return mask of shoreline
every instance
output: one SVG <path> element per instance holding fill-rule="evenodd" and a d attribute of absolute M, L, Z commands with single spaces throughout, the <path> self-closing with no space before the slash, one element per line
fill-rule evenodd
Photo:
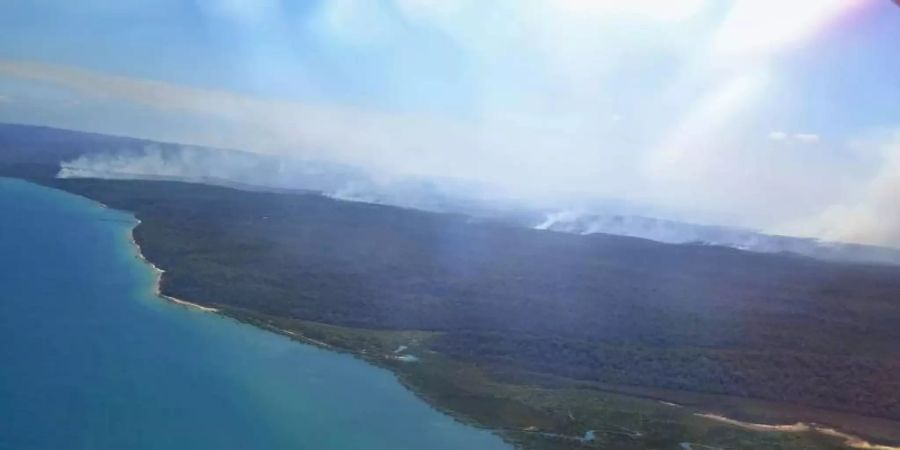
<path fill-rule="evenodd" d="M 502 438 L 504 433 L 536 433 L 541 434 L 540 430 L 519 429 L 496 429 L 488 427 L 440 405 L 426 392 L 411 385 L 401 374 L 371 355 L 350 349 L 339 348 L 320 340 L 310 338 L 300 333 L 263 323 L 250 323 L 258 328 L 282 335 L 301 343 L 340 353 L 347 353 L 377 367 L 389 370 L 402 385 L 424 401 L 430 406 L 464 424 L 496 433 Z M 815 423 L 799 422 L 792 424 L 769 424 L 745 422 L 715 413 L 698 411 L 692 415 L 712 421 L 726 424 L 750 431 L 759 432 L 797 433 L 812 432 L 842 439 L 844 444 L 851 448 L 865 450 L 900 450 L 900 446 L 874 444 L 859 436 L 844 432 L 832 427 L 824 426 Z M 151 267 L 155 273 L 154 294 L 165 301 L 190 309 L 202 312 L 220 314 L 226 317 L 232 317 L 221 309 L 202 305 L 166 295 L 161 292 L 161 280 L 165 271 L 146 258 L 134 235 L 134 230 L 143 222 L 135 217 L 136 223 L 129 232 L 130 240 L 136 251 L 136 256 Z M 663 405 L 676 408 L 683 408 L 683 405 L 662 400 L 656 400 Z M 569 439 L 582 440 L 575 436 L 555 435 Z M 100 203 L 105 208 L 109 207 Z"/>
<path fill-rule="evenodd" d="M 264 322 L 248 321 L 236 317 L 236 320 L 285 336 L 304 344 L 311 345 L 330 351 L 348 354 L 372 365 L 391 371 L 401 384 L 435 409 L 442 412 L 464 424 L 496 433 L 502 437 L 505 433 L 522 433 L 539 434 L 584 443 L 594 440 L 583 437 L 543 431 L 529 427 L 520 429 L 512 428 L 493 428 L 482 424 L 466 416 L 444 407 L 425 391 L 414 386 L 401 373 L 396 371 L 376 355 L 345 348 L 337 347 L 320 340 L 314 339 L 297 332 L 272 325 Z M 694 416 L 758 433 L 800 433 L 809 432 L 842 439 L 844 445 L 853 449 L 868 450 L 900 450 L 900 446 L 875 444 L 860 436 L 841 431 L 836 428 L 815 423 L 799 421 L 793 424 L 767 424 L 742 421 L 718 414 L 694 409 L 677 403 L 656 399 L 658 403 L 671 408 L 689 408 Z M 630 430 L 632 433 L 612 432 L 616 434 L 627 434 L 640 437 L 642 432 Z M 588 433 L 599 433 L 610 432 L 609 430 L 588 430 Z M 694 446 L 708 447 L 703 444 L 693 443 Z M 231 317 L 227 312 L 220 311 L 224 316 Z M 620 395 L 631 396 L 626 393 L 614 392 Z"/>
<path fill-rule="evenodd" d="M 849 447 L 857 449 L 880 450 L 900 450 L 900 447 L 887 445 L 873 444 L 866 440 L 858 436 L 843 432 L 831 427 L 823 426 L 815 423 L 799 422 L 792 424 L 766 424 L 747 422 L 734 419 L 718 414 L 697 412 L 693 415 L 703 418 L 727 424 L 751 431 L 766 432 L 798 433 L 803 432 L 815 432 L 824 435 L 843 439 L 843 443 Z"/>
<path fill-rule="evenodd" d="M 507 439 L 503 434 L 512 433 L 542 433 L 536 429 L 498 429 L 485 426 L 470 418 L 441 405 L 426 392 L 414 386 L 400 373 L 370 355 L 350 349 L 339 348 L 322 341 L 313 339 L 296 332 L 257 322 L 249 322 L 254 326 L 284 336 L 301 343 L 340 353 L 347 353 L 370 364 L 390 371 L 403 386 L 433 408 L 466 425 L 496 433 L 505 441 L 515 446 L 515 442 Z M 842 439 L 844 445 L 855 449 L 870 450 L 900 450 L 900 446 L 874 444 L 858 436 L 834 428 L 813 423 L 799 422 L 792 424 L 765 424 L 740 421 L 718 414 L 695 410 L 694 416 L 756 432 L 768 432 L 791 433 L 813 432 Z M 161 290 L 161 280 L 165 271 L 146 258 L 134 235 L 134 231 L 143 222 L 129 211 L 136 222 L 129 232 L 129 238 L 135 250 L 135 256 L 151 267 L 155 273 L 154 295 L 166 301 L 195 311 L 218 314 L 243 322 L 247 321 L 232 316 L 222 309 L 206 306 L 163 294 Z M 683 409 L 684 405 L 657 399 L 661 405 Z M 109 208 L 109 206 L 92 198 L 87 198 L 103 208 Z M 584 439 L 574 436 L 557 435 L 561 437 L 579 440 Z M 632 396 L 630 393 L 611 391 L 626 396 Z"/>
<path fill-rule="evenodd" d="M 154 293 L 156 297 L 177 305 L 200 312 L 212 313 L 253 326 L 259 329 L 284 336 L 296 342 L 332 352 L 343 353 L 379 368 L 389 371 L 398 382 L 402 386 L 436 411 L 445 414 L 457 422 L 467 426 L 493 433 L 514 449 L 518 448 L 516 443 L 504 436 L 503 432 L 516 432 L 525 430 L 505 430 L 495 429 L 485 426 L 470 418 L 442 406 L 431 398 L 426 392 L 416 388 L 398 372 L 371 355 L 350 349 L 339 348 L 320 340 L 314 339 L 297 332 L 277 327 L 269 324 L 243 320 L 230 314 L 222 309 L 205 306 L 163 294 L 161 290 L 161 280 L 165 271 L 157 266 L 145 256 L 134 235 L 135 229 L 143 222 L 135 216 L 136 224 L 129 229 L 129 238 L 136 253 L 135 256 L 150 267 L 154 272 L 155 276 L 154 285 Z M 104 203 L 98 202 L 104 208 L 109 208 Z"/>
<path fill-rule="evenodd" d="M 161 292 L 161 285 L 162 277 L 165 271 L 157 266 L 146 258 L 142 251 L 141 247 L 137 242 L 134 235 L 134 230 L 143 222 L 139 219 L 135 218 L 137 222 L 131 229 L 129 233 L 131 242 L 135 249 L 137 257 L 152 268 L 155 274 L 154 289 L 154 294 L 158 297 L 174 304 L 182 306 L 187 308 L 210 313 L 218 313 L 221 311 L 217 308 L 205 306 L 181 299 L 166 295 Z M 105 209 L 108 206 L 101 204 Z"/>
<path fill-rule="evenodd" d="M 848 433 L 812 422 L 800 422 L 790 425 L 787 418 L 782 424 L 772 424 L 745 422 L 709 412 L 711 409 L 704 410 L 687 407 L 693 410 L 689 414 L 704 420 L 759 433 L 814 433 L 839 439 L 842 444 L 852 448 L 876 450 L 900 450 L 889 438 L 890 445 L 875 444 Z M 332 351 L 349 353 L 373 365 L 390 370 L 405 387 L 424 400 L 430 406 L 462 422 L 475 427 L 496 432 L 503 438 L 505 434 L 531 430 L 502 429 L 481 425 L 463 414 L 454 412 L 450 407 L 441 405 L 439 400 L 434 399 L 427 391 L 411 385 L 402 372 L 397 371 L 390 367 L 357 350 L 331 347 L 326 343 L 309 338 L 299 333 L 273 327 L 262 326 L 258 323 L 250 323 L 260 328 L 267 328 L 271 331 L 284 335 L 303 343 L 315 345 Z M 129 213 L 134 221 L 128 232 L 136 253 L 131 256 L 139 258 L 156 271 L 155 292 L 157 296 L 183 307 L 205 312 L 215 312 L 239 321 L 246 322 L 232 315 L 227 307 L 221 308 L 208 307 L 161 294 L 161 276 L 166 272 L 147 259 L 135 238 L 135 230 L 143 223 L 132 211 L 120 210 Z M 685 407 L 657 398 L 660 404 L 671 407 Z M 84 195 L 74 194 L 97 203 L 101 208 L 110 208 L 104 204 Z M 642 396 L 625 392 L 609 390 L 625 396 L 639 398 Z M 45 186 L 69 193 L 73 193 L 54 185 Z M 868 438 L 878 443 L 879 439 Z M 26 178 L 26 182 L 35 182 Z M 511 443 L 515 442 L 503 439 Z"/>

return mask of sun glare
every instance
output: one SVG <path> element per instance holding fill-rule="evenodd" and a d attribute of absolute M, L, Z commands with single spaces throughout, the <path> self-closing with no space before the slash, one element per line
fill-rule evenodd
<path fill-rule="evenodd" d="M 701 12 L 708 4 L 708 0 L 635 0 L 631 1 L 613 0 L 563 0 L 559 3 L 566 9 L 578 13 L 604 16 L 609 15 L 633 15 L 660 21 L 678 21 L 690 18 Z"/>
<path fill-rule="evenodd" d="M 733 5 L 725 20 L 722 24 L 715 40 L 716 51 L 727 54 L 769 53 L 787 47 L 799 44 L 811 37 L 834 20 L 864 4 L 867 0 L 738 0 Z"/>

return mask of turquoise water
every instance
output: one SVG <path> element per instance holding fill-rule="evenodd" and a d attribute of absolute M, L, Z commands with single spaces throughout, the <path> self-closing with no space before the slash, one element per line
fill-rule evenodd
<path fill-rule="evenodd" d="M 160 300 L 153 295 L 154 272 L 137 258 L 129 240 L 134 218 L 78 197 L 19 181 L 0 178 L 0 449 L 137 449 L 243 449 L 355 449 L 509 449 L 496 435 L 461 424 L 428 406 L 402 387 L 389 371 L 370 366 L 349 356 L 325 351 L 215 315 L 192 310 Z"/>

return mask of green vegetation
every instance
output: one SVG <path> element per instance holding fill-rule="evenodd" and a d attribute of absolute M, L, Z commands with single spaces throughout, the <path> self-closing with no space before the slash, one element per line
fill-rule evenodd
<path fill-rule="evenodd" d="M 646 448 L 683 448 L 680 443 L 694 443 L 699 450 L 704 444 L 714 448 L 781 449 L 846 449 L 840 439 L 812 433 L 764 433 L 744 430 L 697 417 L 690 408 L 669 405 L 653 399 L 619 394 L 561 379 L 544 379 L 540 382 L 516 383 L 499 381 L 478 365 L 450 358 L 429 349 L 430 341 L 439 335 L 434 333 L 361 329 L 250 314 L 227 309 L 226 314 L 252 324 L 290 335 L 302 341 L 326 345 L 333 350 L 350 352 L 372 363 L 393 370 L 402 382 L 435 405 L 466 422 L 497 431 L 507 439 L 525 448 L 547 450 L 582 448 L 625 449 Z M 418 355 L 419 362 L 404 362 L 396 359 L 395 349 L 405 346 L 403 353 Z M 595 438 L 591 441 L 578 440 L 588 430 L 595 430 Z"/>
<path fill-rule="evenodd" d="M 603 390 L 666 388 L 649 396 L 666 399 L 669 391 L 749 397 L 897 419 L 897 330 L 900 272 L 897 268 L 826 263 L 785 255 L 761 255 L 714 247 L 668 245 L 611 236 L 584 237 L 469 222 L 466 218 L 332 200 L 320 196 L 261 193 L 182 183 L 149 181 L 36 180 L 135 213 L 142 222 L 134 233 L 149 260 L 166 270 L 161 289 L 167 295 L 218 308 L 242 320 L 295 333 L 351 352 L 394 370 L 405 383 L 438 406 L 485 427 L 505 431 L 505 436 L 530 448 L 572 448 L 573 444 L 606 448 L 672 448 L 672 444 L 691 442 L 730 448 L 824 448 L 840 440 L 811 434 L 776 434 L 745 431 L 690 415 L 692 411 L 664 406 L 651 399 L 624 398 Z M 382 357 L 404 344 L 421 360 L 413 364 Z M 581 443 L 572 439 L 591 429 L 599 431 L 596 443 Z M 822 421 L 814 408 L 807 408 L 795 417 Z"/>
<path fill-rule="evenodd" d="M 474 222 L 465 217 L 338 201 L 313 194 L 278 194 L 174 182 L 54 179 L 57 167 L 18 148 L 0 160 L 0 175 L 21 177 L 91 198 L 113 207 L 134 212 L 142 223 L 133 231 L 147 258 L 166 271 L 161 287 L 163 294 L 216 308 L 234 318 L 348 352 L 394 371 L 401 381 L 440 408 L 477 425 L 494 429 L 526 448 L 678 448 L 682 442 L 725 448 L 843 448 L 840 439 L 813 433 L 772 433 L 749 431 L 695 416 L 695 410 L 717 411 L 747 420 L 785 422 L 800 420 L 832 424 L 884 441 L 900 440 L 900 267 L 830 263 L 789 255 L 755 254 L 721 247 L 661 244 L 638 239 L 603 235 L 579 236 Z M 596 441 L 578 441 L 589 430 L 596 430 Z M 680 408 L 659 403 L 660 398 L 686 405 Z M 404 354 L 420 358 L 413 363 L 396 358 Z"/>

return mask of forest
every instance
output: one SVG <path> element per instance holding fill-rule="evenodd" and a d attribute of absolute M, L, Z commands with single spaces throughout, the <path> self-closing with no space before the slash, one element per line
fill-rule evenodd
<path fill-rule="evenodd" d="M 135 214 L 141 221 L 134 234 L 147 258 L 166 271 L 162 281 L 162 293 L 196 303 L 257 314 L 368 329 L 439 331 L 429 345 L 434 351 L 487 368 L 499 377 L 515 377 L 517 373 L 538 373 L 595 383 L 652 387 L 764 399 L 900 420 L 900 267 L 826 262 L 790 254 L 764 254 L 706 245 L 673 245 L 611 235 L 582 236 L 521 228 L 468 217 L 336 200 L 313 193 L 252 192 L 205 185 L 166 181 L 57 179 L 54 158 L 71 157 L 78 149 L 50 155 L 34 149 L 25 152 L 8 138 L 1 142 L 0 176 L 16 176 L 81 195 Z"/>
<path fill-rule="evenodd" d="M 432 349 L 502 370 L 518 369 L 582 380 L 752 397 L 900 419 L 900 307 L 900 267 L 828 263 L 790 255 L 769 255 L 701 245 L 671 245 L 607 235 L 578 236 L 477 222 L 463 217 L 334 200 L 319 195 L 273 194 L 175 182 L 42 179 L 38 181 L 133 212 L 142 222 L 134 232 L 147 257 L 165 271 L 162 293 L 201 304 L 352 327 L 439 331 Z"/>

